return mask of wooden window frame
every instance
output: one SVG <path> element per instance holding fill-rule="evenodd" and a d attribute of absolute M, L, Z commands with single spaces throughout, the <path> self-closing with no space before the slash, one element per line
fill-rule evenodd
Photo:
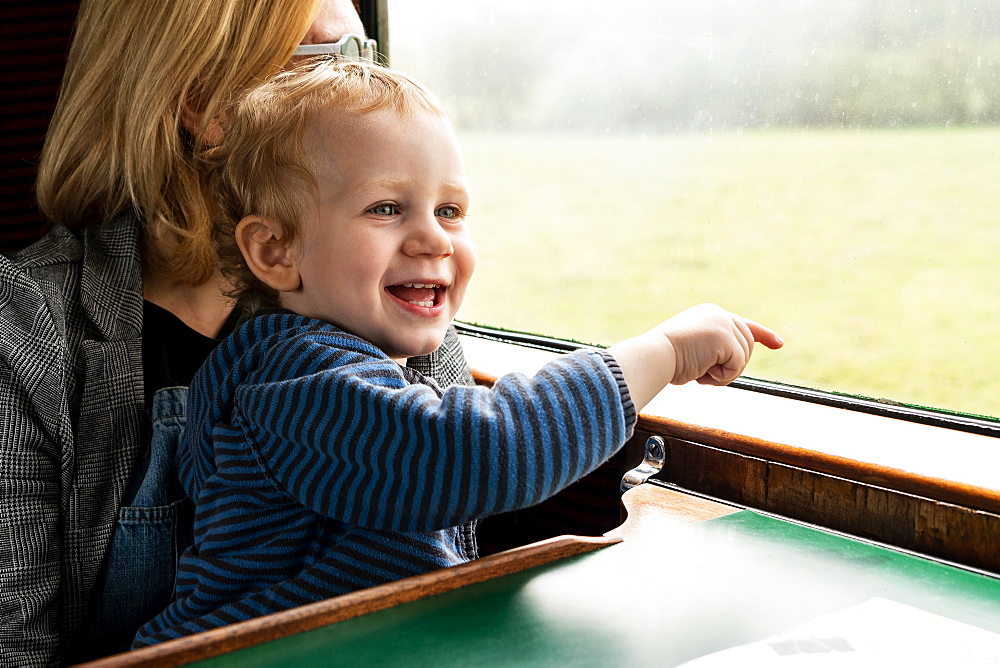
<path fill-rule="evenodd" d="M 667 462 L 657 479 L 700 494 L 837 531 L 978 570 L 1000 574 L 1000 473 L 1000 441 L 992 421 L 866 401 L 758 381 L 743 380 L 724 389 L 694 384 L 667 387 L 642 413 L 629 449 L 636 464 L 646 437 L 660 434 L 667 442 Z M 531 373 L 551 358 L 576 346 L 563 341 L 460 324 L 461 340 L 477 382 L 488 384 L 501 375 L 514 371 Z"/>

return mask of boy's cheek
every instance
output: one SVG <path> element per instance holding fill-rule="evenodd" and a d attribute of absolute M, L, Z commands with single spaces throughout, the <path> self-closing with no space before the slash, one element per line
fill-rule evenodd
<path fill-rule="evenodd" d="M 471 277 L 474 272 L 477 260 L 475 248 L 470 236 L 466 235 L 463 253 L 463 263 L 465 266 L 459 268 L 463 269 L 467 280 Z"/>

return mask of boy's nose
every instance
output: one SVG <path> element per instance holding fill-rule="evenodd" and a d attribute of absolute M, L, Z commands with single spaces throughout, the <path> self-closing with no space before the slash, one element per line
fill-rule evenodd
<path fill-rule="evenodd" d="M 403 253 L 412 256 L 448 257 L 454 253 L 451 237 L 442 227 L 434 215 L 428 216 L 422 216 L 417 220 L 413 220 L 403 244 Z"/>

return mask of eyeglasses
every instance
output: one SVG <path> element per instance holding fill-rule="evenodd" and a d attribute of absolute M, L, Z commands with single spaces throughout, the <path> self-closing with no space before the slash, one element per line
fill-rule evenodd
<path fill-rule="evenodd" d="M 375 39 L 366 39 L 354 34 L 346 34 L 334 43 L 311 44 L 301 45 L 294 51 L 293 56 L 336 55 L 348 60 L 362 60 L 376 63 L 377 45 Z"/>

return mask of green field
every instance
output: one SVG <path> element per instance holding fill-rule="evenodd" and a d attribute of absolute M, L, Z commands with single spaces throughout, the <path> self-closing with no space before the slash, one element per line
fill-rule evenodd
<path fill-rule="evenodd" d="M 689 305 L 709 300 L 774 327 L 786 338 L 786 349 L 777 353 L 760 349 L 746 372 L 750 376 L 978 414 L 1000 416 L 1000 277 L 1000 129 L 922 129 L 914 130 L 799 130 L 703 135 L 558 137 L 461 134 L 474 199 L 470 218 L 479 253 L 479 266 L 460 319 L 604 344 L 641 331 Z"/>

